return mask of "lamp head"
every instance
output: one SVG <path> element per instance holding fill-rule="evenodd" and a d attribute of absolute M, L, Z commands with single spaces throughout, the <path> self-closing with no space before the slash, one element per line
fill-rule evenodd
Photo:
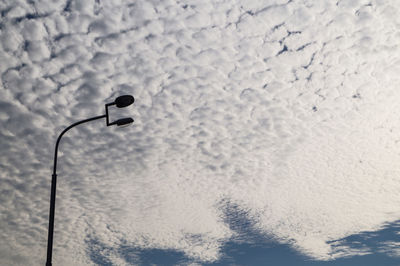
<path fill-rule="evenodd" d="M 126 107 L 134 103 L 134 97 L 130 95 L 123 95 L 116 98 L 115 103 L 118 108 L 121 108 Z"/>
<path fill-rule="evenodd" d="M 129 124 L 134 122 L 134 120 L 133 119 L 129 117 L 130 118 L 123 118 L 115 121 L 109 124 L 110 126 L 113 125 L 121 126 L 125 126 Z"/>

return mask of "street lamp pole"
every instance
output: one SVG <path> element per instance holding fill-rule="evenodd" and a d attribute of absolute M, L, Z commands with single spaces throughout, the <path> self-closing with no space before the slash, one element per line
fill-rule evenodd
<path fill-rule="evenodd" d="M 128 106 L 134 102 L 133 96 L 129 95 L 124 95 L 116 98 L 116 100 L 112 103 L 105 104 L 106 114 L 104 115 L 97 116 L 76 122 L 64 129 L 59 136 L 56 142 L 54 156 L 53 172 L 52 176 L 51 191 L 50 201 L 49 222 L 48 234 L 47 257 L 46 266 L 52 266 L 52 250 L 53 244 L 54 222 L 55 208 L 56 192 L 56 188 L 57 176 L 56 172 L 58 147 L 62 136 L 69 130 L 77 125 L 81 124 L 95 120 L 106 118 L 106 125 L 109 126 L 114 125 L 121 126 L 129 124 L 133 122 L 133 118 L 123 118 L 113 122 L 109 124 L 108 107 L 114 105 L 115 105 L 119 108 L 122 108 Z"/>

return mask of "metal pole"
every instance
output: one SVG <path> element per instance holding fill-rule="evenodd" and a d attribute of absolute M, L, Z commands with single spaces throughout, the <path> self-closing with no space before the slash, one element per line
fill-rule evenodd
<path fill-rule="evenodd" d="M 47 257 L 46 266 L 52 266 L 52 251 L 53 243 L 54 221 L 55 209 L 56 191 L 56 187 L 57 177 L 56 173 L 57 159 L 58 146 L 62 136 L 70 129 L 80 124 L 91 121 L 103 118 L 108 118 L 106 113 L 106 115 L 97 116 L 77 122 L 64 129 L 57 139 L 55 147 L 53 172 L 51 187 L 50 205 L 49 220 L 48 238 L 47 253 Z"/>

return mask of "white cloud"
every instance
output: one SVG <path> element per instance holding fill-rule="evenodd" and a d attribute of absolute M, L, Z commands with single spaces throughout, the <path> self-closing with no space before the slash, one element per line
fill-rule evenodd
<path fill-rule="evenodd" d="M 58 133 L 74 121 L 104 113 L 104 103 L 111 101 L 121 93 L 132 93 L 136 99 L 135 108 L 111 111 L 113 119 L 130 113 L 136 121 L 135 126 L 124 130 L 105 128 L 104 121 L 80 126 L 64 136 L 60 149 L 54 257 L 55 264 L 88 264 L 87 237 L 94 237 L 112 249 L 126 242 L 134 247 L 176 249 L 204 262 L 219 259 L 222 244 L 237 234 L 226 223 L 222 202 L 229 201 L 243 208 L 260 231 L 292 246 L 315 259 L 325 260 L 369 251 L 352 249 L 333 241 L 358 232 L 376 230 L 383 224 L 400 219 L 399 173 L 398 131 L 399 35 L 395 33 L 398 22 L 396 1 L 361 1 L 341 1 L 337 6 L 328 1 L 252 1 L 209 2 L 137 1 L 131 4 L 115 1 L 69 1 L 62 3 L 39 2 L 34 5 L 21 1 L 1 4 L 0 165 L 0 192 L 1 264 L 44 263 L 47 232 L 48 205 L 53 145 Z M 122 263 L 118 254 L 109 254 L 111 261 Z"/>
<path fill-rule="evenodd" d="M 389 241 L 385 241 L 387 242 L 383 242 L 381 247 L 379 248 L 379 252 L 386 254 L 387 254 L 392 257 L 400 257 L 400 244 L 399 242 Z"/>

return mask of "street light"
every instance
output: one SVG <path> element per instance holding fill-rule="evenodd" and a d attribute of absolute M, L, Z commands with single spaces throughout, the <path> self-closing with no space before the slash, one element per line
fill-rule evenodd
<path fill-rule="evenodd" d="M 53 241 L 54 219 L 55 208 L 56 190 L 56 185 L 57 177 L 56 173 L 57 159 L 58 146 L 62 136 L 70 129 L 80 124 L 99 119 L 106 118 L 106 125 L 108 126 L 115 125 L 120 126 L 124 126 L 129 124 L 133 122 L 133 118 L 123 118 L 116 121 L 110 123 L 109 120 L 108 110 L 109 106 L 116 105 L 116 107 L 121 108 L 126 107 L 134 103 L 134 97 L 130 95 L 124 95 L 116 98 L 114 102 L 105 104 L 105 110 L 106 114 L 79 121 L 71 125 L 63 130 L 56 141 L 54 157 L 54 162 L 52 179 L 51 190 L 50 204 L 49 223 L 48 234 L 47 257 L 46 266 L 52 266 L 52 253 Z"/>

